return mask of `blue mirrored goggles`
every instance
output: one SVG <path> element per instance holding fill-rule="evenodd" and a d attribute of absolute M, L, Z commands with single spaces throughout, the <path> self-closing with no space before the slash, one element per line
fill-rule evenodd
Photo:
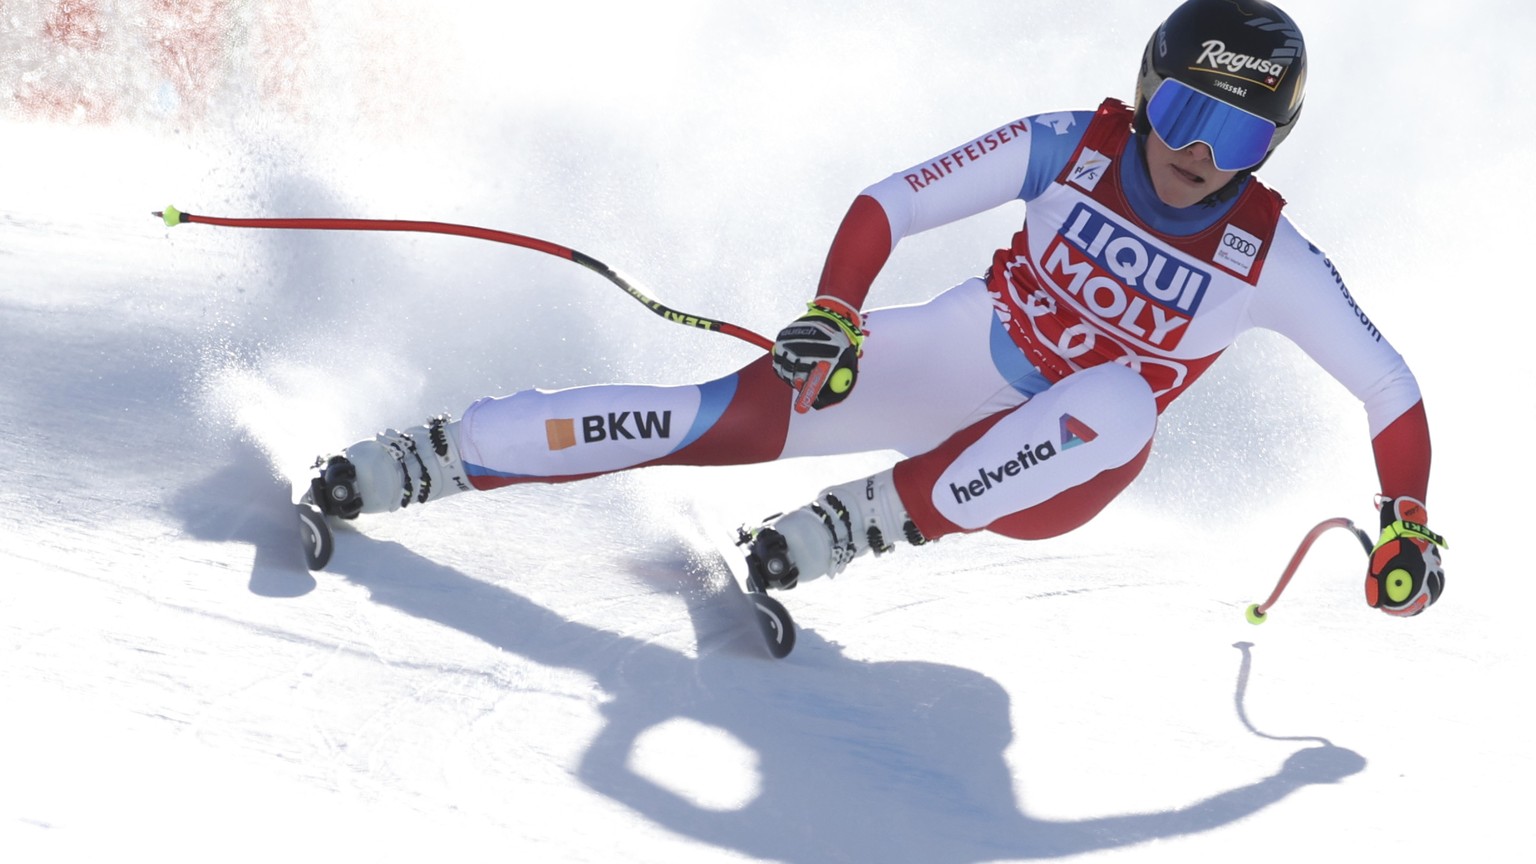
<path fill-rule="evenodd" d="M 1276 124 L 1257 115 L 1236 107 L 1170 78 L 1161 83 L 1147 104 L 1147 116 L 1154 131 L 1172 150 L 1181 150 L 1197 142 L 1208 144 L 1216 167 L 1223 171 L 1240 171 L 1260 164 L 1268 152 L 1276 131 Z"/>

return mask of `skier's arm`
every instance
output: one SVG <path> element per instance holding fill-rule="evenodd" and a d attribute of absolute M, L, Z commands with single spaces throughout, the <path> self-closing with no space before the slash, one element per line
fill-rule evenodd
<path fill-rule="evenodd" d="M 1425 411 L 1421 400 L 1372 438 L 1372 446 L 1384 496 L 1388 498 L 1406 497 L 1425 501 L 1431 458 L 1430 436 Z"/>
<path fill-rule="evenodd" d="M 1281 222 L 1249 315 L 1253 325 L 1277 331 L 1294 342 L 1364 403 L 1382 494 L 1389 498 L 1408 497 L 1425 501 L 1431 460 L 1430 433 L 1417 381 L 1406 363 L 1354 301 L 1341 276 L 1321 251 L 1307 241 L 1286 219 Z"/>
<path fill-rule="evenodd" d="M 1062 114 L 1016 120 L 865 189 L 850 207 L 832 243 L 814 299 L 807 313 L 779 332 L 772 350 L 775 374 L 798 392 L 796 411 L 835 405 L 851 394 L 857 375 L 863 336 L 861 310 L 871 287 L 898 242 L 904 237 L 973 215 L 1019 198 L 1027 200 L 1039 194 L 1073 152 L 1087 122 L 1086 115 Z"/>
<path fill-rule="evenodd" d="M 1429 518 L 1424 504 L 1431 461 L 1430 435 L 1419 387 L 1410 369 L 1352 297 L 1341 276 L 1328 259 L 1283 218 L 1249 311 L 1250 323 L 1278 331 L 1297 344 L 1363 402 L 1366 409 L 1380 484 L 1381 534 L 1371 553 L 1364 585 L 1367 604 L 1395 617 L 1418 615 L 1441 596 L 1446 582 L 1440 555 L 1444 540 L 1424 526 Z"/>
<path fill-rule="evenodd" d="M 847 212 L 831 244 L 818 287 L 818 296 L 832 297 L 855 309 L 861 309 L 873 282 L 898 243 L 905 237 L 994 208 L 1013 200 L 1033 198 L 1056 175 L 1075 148 L 1090 115 L 1059 114 L 1019 119 L 889 177 L 863 190 Z"/>

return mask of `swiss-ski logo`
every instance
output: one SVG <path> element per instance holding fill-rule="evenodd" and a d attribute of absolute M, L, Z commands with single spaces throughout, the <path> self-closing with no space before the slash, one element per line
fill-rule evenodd
<path fill-rule="evenodd" d="M 1076 117 L 1071 112 L 1058 112 L 1048 114 L 1038 115 L 1033 119 L 1036 126 L 1045 126 L 1051 129 L 1059 136 L 1067 134 L 1077 123 Z"/>

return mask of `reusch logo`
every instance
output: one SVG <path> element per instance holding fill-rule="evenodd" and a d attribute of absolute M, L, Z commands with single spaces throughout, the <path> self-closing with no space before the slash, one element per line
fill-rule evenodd
<path fill-rule="evenodd" d="M 581 442 L 589 444 L 610 441 L 661 438 L 670 438 L 672 411 L 657 412 L 622 412 L 580 417 Z M 551 451 L 570 448 L 577 444 L 577 420 L 570 418 L 556 418 L 545 421 L 548 446 Z"/>
<path fill-rule="evenodd" d="M 957 503 L 962 504 L 984 495 L 993 488 L 1039 464 L 1055 457 L 1061 452 L 1089 443 L 1098 437 L 1096 431 L 1070 414 L 1063 414 L 1060 419 L 1060 451 L 1054 442 L 1048 440 L 1021 448 L 1013 458 L 994 469 L 982 468 L 977 470 L 977 478 L 963 485 L 951 482 L 950 489 Z"/>

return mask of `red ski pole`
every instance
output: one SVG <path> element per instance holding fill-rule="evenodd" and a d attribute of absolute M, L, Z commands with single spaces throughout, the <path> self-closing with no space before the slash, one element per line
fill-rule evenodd
<path fill-rule="evenodd" d="M 1370 537 L 1350 520 L 1341 516 L 1325 520 L 1311 529 L 1301 542 L 1268 599 L 1262 604 L 1252 604 L 1247 608 L 1246 615 L 1248 621 L 1255 625 L 1265 623 L 1268 611 L 1278 600 L 1313 544 L 1324 533 L 1331 528 L 1346 528 L 1353 532 L 1369 555 L 1373 545 Z"/>
<path fill-rule="evenodd" d="M 168 205 L 165 210 L 152 212 L 170 227 L 187 223 L 247 228 L 321 230 L 384 231 L 444 234 L 491 241 L 533 250 L 571 261 L 601 275 L 661 317 L 671 322 L 729 335 L 771 352 L 775 342 L 744 327 L 671 309 L 648 296 L 607 265 L 578 251 L 544 240 L 503 231 L 459 224 L 425 221 L 341 218 L 237 218 L 195 215 Z"/>

